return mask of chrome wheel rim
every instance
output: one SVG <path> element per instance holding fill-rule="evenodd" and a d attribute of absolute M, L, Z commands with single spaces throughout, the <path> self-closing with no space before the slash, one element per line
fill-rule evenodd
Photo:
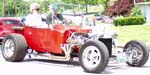
<path fill-rule="evenodd" d="M 4 44 L 4 49 L 3 53 L 5 57 L 9 57 L 13 56 L 13 55 L 15 51 L 15 45 L 13 40 L 9 39 L 7 39 Z"/>
<path fill-rule="evenodd" d="M 137 64 L 142 60 L 143 56 L 143 52 L 141 47 L 137 45 L 129 45 L 129 46 L 126 50 L 127 62 L 131 64 Z"/>
<path fill-rule="evenodd" d="M 99 64 L 101 60 L 101 54 L 98 48 L 94 46 L 89 46 L 85 48 L 83 52 L 82 58 L 83 60 L 83 64 L 86 68 L 91 69 L 92 69 L 96 68 Z"/>

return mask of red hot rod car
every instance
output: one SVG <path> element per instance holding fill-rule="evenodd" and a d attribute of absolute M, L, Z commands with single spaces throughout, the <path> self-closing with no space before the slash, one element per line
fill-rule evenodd
<path fill-rule="evenodd" d="M 3 41 L 2 48 L 2 52 L 3 56 L 6 61 L 17 62 L 22 61 L 27 53 L 28 53 L 28 49 L 31 49 L 35 51 L 40 55 L 45 53 L 49 53 L 48 59 L 52 60 L 69 61 L 73 58 L 75 57 L 79 57 L 79 61 L 82 67 L 86 72 L 95 73 L 99 73 L 103 72 L 108 63 L 110 56 L 111 58 L 112 52 L 112 39 L 110 38 L 104 38 L 100 36 L 96 35 L 93 35 L 91 36 L 87 34 L 92 33 L 92 29 L 85 29 L 81 26 L 73 26 L 57 25 L 53 25 L 53 28 L 35 28 L 26 26 L 25 25 L 23 29 L 22 27 L 23 35 L 19 34 L 15 34 L 13 33 L 6 36 Z M 126 56 L 126 62 L 129 66 L 133 66 L 138 67 L 142 66 L 147 62 L 148 58 L 149 55 L 146 47 L 144 43 L 140 41 L 132 40 L 133 41 L 129 41 L 125 46 L 123 51 L 125 52 Z"/>

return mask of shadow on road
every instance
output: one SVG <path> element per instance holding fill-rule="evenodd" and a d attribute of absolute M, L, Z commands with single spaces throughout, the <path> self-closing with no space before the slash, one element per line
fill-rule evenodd
<path fill-rule="evenodd" d="M 76 67 L 80 67 L 80 65 L 79 61 L 58 61 L 54 60 L 40 59 L 26 59 L 22 62 L 37 62 L 37 64 L 51 65 L 52 66 L 65 67 L 69 68 Z M 101 73 L 99 74 L 113 74 L 114 72 L 114 70 L 125 71 L 131 68 L 131 67 L 124 63 L 123 64 L 117 63 L 115 64 L 108 64 L 108 65 L 105 70 Z M 142 70 L 146 68 L 150 68 L 150 66 L 146 66 L 146 65 L 142 67 L 135 67 L 133 68 L 138 68 Z"/>
<path fill-rule="evenodd" d="M 27 59 L 22 62 L 38 62 L 48 64 L 56 64 L 61 65 L 59 64 L 67 65 L 80 66 L 79 61 L 60 61 L 54 60 L 40 59 Z"/>

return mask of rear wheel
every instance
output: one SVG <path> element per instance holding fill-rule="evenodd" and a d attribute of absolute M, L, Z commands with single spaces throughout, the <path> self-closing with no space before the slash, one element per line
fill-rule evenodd
<path fill-rule="evenodd" d="M 136 67 L 140 67 L 144 65 L 147 61 L 149 56 L 149 53 L 146 46 L 144 42 L 135 40 L 131 40 L 133 41 L 129 41 L 126 45 L 125 44 L 124 51 L 127 57 L 127 61 L 126 62 L 129 66 Z"/>
<path fill-rule="evenodd" d="M 9 35 L 8 35 L 4 38 L 2 46 L 2 54 L 5 60 L 8 61 L 15 62 L 22 61 L 24 58 L 27 52 L 27 45 L 25 39 L 22 35 L 18 34 L 11 34 Z"/>
<path fill-rule="evenodd" d="M 99 73 L 103 71 L 104 71 L 104 70 L 108 63 L 109 55 L 108 50 L 104 44 L 102 42 L 98 41 L 89 41 L 85 43 L 81 48 L 79 55 L 79 60 L 81 65 L 86 72 L 95 73 Z"/>

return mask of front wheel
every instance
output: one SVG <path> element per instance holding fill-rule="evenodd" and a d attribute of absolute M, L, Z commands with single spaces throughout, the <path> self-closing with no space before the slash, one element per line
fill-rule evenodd
<path fill-rule="evenodd" d="M 140 67 L 144 65 L 147 61 L 149 56 L 149 53 L 146 46 L 144 42 L 135 40 L 131 40 L 133 41 L 129 41 L 126 45 L 125 44 L 124 51 L 127 57 L 126 60 L 127 58 L 126 62 L 129 66 L 136 67 Z"/>
<path fill-rule="evenodd" d="M 93 73 L 99 73 L 103 71 L 104 71 L 104 70 L 108 63 L 109 57 L 108 49 L 106 47 L 102 42 L 98 41 L 89 41 L 87 42 L 81 47 L 79 55 L 79 60 L 82 67 L 86 72 Z"/>

